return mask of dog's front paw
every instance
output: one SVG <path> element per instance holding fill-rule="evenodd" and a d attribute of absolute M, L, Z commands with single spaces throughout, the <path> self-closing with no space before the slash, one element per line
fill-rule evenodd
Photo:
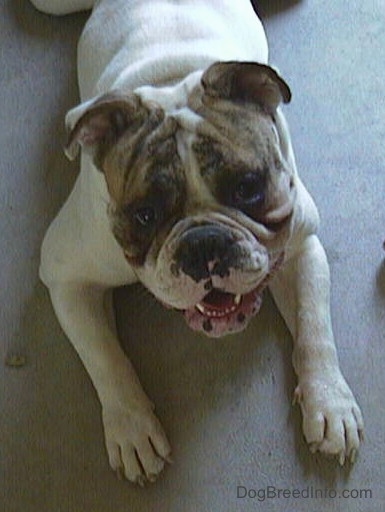
<path fill-rule="evenodd" d="M 119 478 L 125 478 L 142 486 L 147 482 L 154 482 L 163 469 L 166 462 L 171 463 L 171 450 L 170 446 L 160 422 L 149 407 L 130 409 L 125 409 L 115 405 L 103 407 L 103 418 L 107 451 L 111 467 L 116 471 Z"/>
<path fill-rule="evenodd" d="M 353 463 L 356 457 L 360 442 L 363 438 L 363 430 L 364 426 L 361 412 L 350 389 L 340 372 L 329 375 L 312 374 L 305 379 L 300 380 L 294 394 L 294 403 L 299 403 L 301 407 L 303 416 L 303 432 L 312 452 L 318 451 L 327 455 L 337 456 L 341 465 L 347 460 Z"/>

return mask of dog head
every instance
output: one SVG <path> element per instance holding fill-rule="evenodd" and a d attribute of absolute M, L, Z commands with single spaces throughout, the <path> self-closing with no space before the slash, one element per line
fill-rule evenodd
<path fill-rule="evenodd" d="M 288 156 L 290 142 L 279 108 L 280 103 L 290 101 L 290 89 L 272 68 L 254 63 L 223 62 L 213 64 L 203 73 L 194 73 L 176 87 L 142 87 L 133 92 L 115 91 L 88 102 L 70 113 L 70 134 L 67 153 L 74 158 L 79 145 L 91 153 L 95 167 L 104 174 L 110 198 L 109 212 L 112 232 L 122 248 L 127 260 L 145 286 L 165 305 L 183 311 L 189 325 L 214 337 L 241 330 L 259 309 L 262 291 L 269 277 L 282 260 L 284 247 L 288 240 L 295 196 L 295 172 Z"/>

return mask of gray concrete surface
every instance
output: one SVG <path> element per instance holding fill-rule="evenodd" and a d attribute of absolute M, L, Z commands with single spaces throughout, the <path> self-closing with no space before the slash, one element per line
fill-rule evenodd
<path fill-rule="evenodd" d="M 213 342 L 190 333 L 178 314 L 164 310 L 140 288 L 118 290 L 116 297 L 122 341 L 140 374 L 143 384 L 154 401 L 174 449 L 175 462 L 157 483 L 141 490 L 117 480 L 109 468 L 104 450 L 99 405 L 91 384 L 76 355 L 58 325 L 45 290 L 37 276 L 40 242 L 46 227 L 68 194 L 77 172 L 77 165 L 67 162 L 61 150 L 64 139 L 63 119 L 66 111 L 77 102 L 75 64 L 76 42 L 87 16 L 83 14 L 57 19 L 36 12 L 27 0 L 0 0 L 0 366 L 0 510 L 6 512 L 153 512 L 348 511 L 379 512 L 384 510 L 385 419 L 384 414 L 385 373 L 382 368 L 385 339 L 385 269 L 382 242 L 385 237 L 385 106 L 384 95 L 385 63 L 385 0 L 260 2 L 259 7 L 270 39 L 271 59 L 293 88 L 293 102 L 287 109 L 301 175 L 316 199 L 323 221 L 320 233 L 330 259 L 333 284 L 332 309 L 342 368 L 362 407 L 366 422 L 366 439 L 355 467 L 341 469 L 332 461 L 310 455 L 301 434 L 299 409 L 290 406 L 295 380 L 290 361 L 291 339 L 269 295 L 253 325 L 241 336 Z M 303 491 L 304 498 L 243 498 L 237 497 L 237 486 L 258 490 L 268 487 Z M 13 354 L 26 358 L 22 367 L 9 366 Z M 315 489 L 329 490 L 329 498 L 314 498 Z M 360 489 L 371 489 L 372 498 L 355 497 Z M 345 489 L 353 492 L 349 498 L 330 498 Z"/>

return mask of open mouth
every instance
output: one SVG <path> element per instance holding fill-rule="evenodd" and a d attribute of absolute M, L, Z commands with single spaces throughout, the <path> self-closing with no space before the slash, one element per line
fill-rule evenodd
<path fill-rule="evenodd" d="M 258 285 L 255 289 L 244 294 L 235 294 L 227 292 L 214 288 L 198 303 L 191 307 L 183 311 L 184 316 L 187 323 L 191 329 L 202 332 L 211 337 L 219 337 L 241 331 L 247 326 L 251 318 L 258 313 L 262 304 L 262 294 L 272 276 L 274 275 L 283 262 L 284 257 L 283 252 L 273 265 L 265 278 Z"/>
<path fill-rule="evenodd" d="M 209 292 L 201 301 L 191 308 L 184 311 L 184 316 L 189 326 L 194 330 L 203 332 L 211 337 L 218 337 L 243 330 L 254 315 L 258 313 L 262 303 L 262 293 L 264 286 L 258 286 L 255 290 L 243 295 L 237 295 L 216 289 Z"/>
<path fill-rule="evenodd" d="M 195 305 L 195 308 L 204 316 L 210 318 L 219 318 L 235 312 L 239 307 L 243 297 L 240 294 L 236 295 L 216 289 L 214 289 L 208 293 L 201 302 Z"/>

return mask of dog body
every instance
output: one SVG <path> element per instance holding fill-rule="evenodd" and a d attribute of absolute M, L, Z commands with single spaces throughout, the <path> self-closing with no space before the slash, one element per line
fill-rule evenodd
<path fill-rule="evenodd" d="M 290 101 L 290 89 L 269 65 L 265 33 L 248 0 L 182 0 L 178 2 L 167 0 L 103 0 L 96 3 L 79 43 L 79 82 L 82 103 L 66 115 L 70 135 L 66 153 L 73 159 L 82 145 L 81 172 L 69 198 L 50 227 L 43 242 L 40 275 L 49 290 L 58 319 L 79 354 L 95 386 L 102 405 L 106 444 L 111 466 L 133 482 L 154 481 L 171 454 L 169 443 L 132 367 L 119 346 L 113 312 L 111 288 L 140 280 L 163 304 L 182 311 L 190 327 L 213 337 L 241 331 L 260 308 L 262 290 L 268 285 L 294 339 L 293 363 L 299 380 L 295 395 L 302 408 L 304 434 L 312 449 L 339 456 L 340 462 L 355 458 L 363 425 L 360 411 L 340 371 L 334 344 L 329 309 L 329 272 L 324 250 L 315 234 L 318 223 L 317 209 L 297 174 L 289 132 L 279 104 Z M 90 7 L 91 0 L 33 0 L 37 8 L 57 15 Z"/>

